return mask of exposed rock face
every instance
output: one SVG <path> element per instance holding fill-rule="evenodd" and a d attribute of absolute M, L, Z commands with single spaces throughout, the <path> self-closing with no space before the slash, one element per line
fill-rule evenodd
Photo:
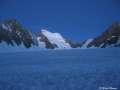
<path fill-rule="evenodd" d="M 1 44 L 2 40 L 6 42 L 9 46 L 10 43 L 13 47 L 14 46 L 13 41 L 18 45 L 22 44 L 23 43 L 26 48 L 30 48 L 31 46 L 31 44 L 36 45 L 38 45 L 37 39 L 31 31 L 23 29 L 21 25 L 14 19 L 13 20 L 9 20 L 7 19 L 4 23 L 0 23 L 0 42 Z"/>
<path fill-rule="evenodd" d="M 44 29 L 43 29 L 38 33 L 38 37 L 40 37 L 40 42 L 44 42 L 46 46 L 47 49 L 56 49 L 54 48 L 63 49 L 67 49 L 76 48 L 82 46 L 78 43 L 74 43 L 70 40 L 66 40 L 62 37 L 63 36 L 58 33 L 53 33 L 48 31 Z"/>
<path fill-rule="evenodd" d="M 66 43 L 69 43 L 72 48 L 76 48 L 81 47 L 81 44 L 77 43 L 74 43 L 70 40 L 66 40 Z"/>
<path fill-rule="evenodd" d="M 117 22 L 113 24 L 113 25 L 109 27 L 109 29 L 104 32 L 99 36 L 93 39 L 89 39 L 85 41 L 81 44 L 72 42 L 71 40 L 66 40 L 58 33 L 53 33 L 46 30 L 43 30 L 38 33 L 39 40 L 38 41 L 36 36 L 34 36 L 34 35 L 30 30 L 26 30 L 22 28 L 22 27 L 15 19 L 11 20 L 9 20 L 7 19 L 4 23 L 0 23 L 0 42 L 1 44 L 3 40 L 4 41 L 9 45 L 12 45 L 14 48 L 15 42 L 19 47 L 22 43 L 26 48 L 30 48 L 32 45 L 40 46 L 42 41 L 43 45 L 44 44 L 43 48 L 52 49 L 58 48 L 59 49 L 68 49 L 81 47 L 82 48 L 88 48 L 93 46 L 95 47 L 99 47 L 103 48 L 108 47 L 112 45 L 115 47 L 120 47 L 120 22 Z M 38 44 L 39 42 L 39 45 Z"/>
<path fill-rule="evenodd" d="M 45 42 L 46 47 L 44 48 L 50 49 L 54 49 L 59 47 L 54 43 L 53 45 L 50 41 L 49 41 L 47 37 L 43 35 L 41 31 L 38 33 L 38 37 L 42 37 L 40 39 L 41 42 Z"/>
<path fill-rule="evenodd" d="M 12 41 L 9 35 L 10 33 L 10 31 L 4 30 L 2 26 L 0 26 L 0 43 L 2 43 L 2 40 L 6 42 L 9 46 L 10 43 L 13 47 L 14 46 Z"/>
<path fill-rule="evenodd" d="M 22 26 L 18 23 L 16 19 L 10 20 L 7 19 L 5 22 L 1 23 L 0 24 L 0 42 L 1 44 L 3 40 L 4 41 L 9 45 L 12 45 L 14 48 L 15 44 L 16 43 L 19 47 L 22 43 L 26 48 L 30 48 L 32 46 L 30 45 L 35 45 L 39 47 L 39 45 L 44 42 L 45 44 L 45 46 L 42 44 L 44 46 L 42 46 L 43 48 L 52 49 L 58 48 L 59 49 L 65 49 L 76 48 L 82 46 L 78 43 L 73 43 L 73 42 L 69 40 L 65 40 L 59 33 L 53 33 L 46 30 L 40 30 L 42 31 L 38 33 L 38 37 L 40 38 L 38 38 L 35 36 L 34 35 L 30 30 L 26 30 L 22 28 Z"/>
<path fill-rule="evenodd" d="M 93 39 L 92 42 L 89 43 L 87 47 L 89 48 L 90 47 L 94 45 L 94 47 L 100 47 L 100 45 L 103 44 L 101 47 L 101 48 L 105 48 L 107 46 L 114 44 L 116 44 L 119 39 L 120 35 L 120 22 L 118 22 L 114 23 L 111 27 L 110 25 L 109 29 L 104 32 L 99 36 Z M 114 46 L 118 46 L 120 45 L 116 45 Z"/>

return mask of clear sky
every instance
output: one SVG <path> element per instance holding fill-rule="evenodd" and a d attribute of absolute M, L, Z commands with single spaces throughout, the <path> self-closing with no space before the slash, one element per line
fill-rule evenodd
<path fill-rule="evenodd" d="M 52 32 L 57 32 L 61 34 L 65 39 L 70 39 L 74 41 L 75 42 L 80 42 L 80 43 L 87 39 L 96 37 L 96 36 L 100 35 L 103 31 L 107 30 L 109 26 L 115 22 L 120 21 L 120 0 L 0 0 L 0 22 L 6 21 L 4 20 L 7 19 L 17 19 L 17 20 L 25 29 L 32 30 L 35 35 L 37 35 L 37 34 L 42 28 L 47 29 Z"/>

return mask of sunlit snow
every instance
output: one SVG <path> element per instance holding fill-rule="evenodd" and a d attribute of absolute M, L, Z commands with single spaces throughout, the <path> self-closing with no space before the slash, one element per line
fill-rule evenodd
<path fill-rule="evenodd" d="M 70 45 L 67 43 L 66 43 L 64 38 L 58 33 L 53 33 L 48 31 L 44 29 L 40 30 L 42 31 L 42 34 L 46 36 L 50 42 L 54 44 L 54 43 L 58 45 L 58 49 L 62 49 L 66 48 L 67 49 L 71 49 Z"/>

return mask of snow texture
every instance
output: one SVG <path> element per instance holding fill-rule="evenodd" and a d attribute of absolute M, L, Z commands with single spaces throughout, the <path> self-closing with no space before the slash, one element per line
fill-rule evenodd
<path fill-rule="evenodd" d="M 117 88 L 117 90 L 120 90 L 120 57 L 119 52 L 120 54 L 120 48 L 113 48 L 109 49 L 91 49 L 71 50 L 50 50 L 42 51 L 22 52 L 0 53 L 0 90 L 100 90 L 99 87 L 110 87 Z"/>
<path fill-rule="evenodd" d="M 83 44 L 81 48 L 87 48 L 87 47 L 90 42 L 92 42 L 93 39 L 88 39 L 85 44 Z"/>
<path fill-rule="evenodd" d="M 71 49 L 70 45 L 67 43 L 66 43 L 64 38 L 58 33 L 53 33 L 48 31 L 44 29 L 41 30 L 43 35 L 46 36 L 51 43 L 54 44 L 54 43 L 57 44 L 58 48 L 58 49 L 62 49 L 66 48 L 67 49 Z"/>

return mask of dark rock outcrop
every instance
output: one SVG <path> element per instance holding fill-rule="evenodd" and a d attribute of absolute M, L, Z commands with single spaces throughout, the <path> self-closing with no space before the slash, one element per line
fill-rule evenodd
<path fill-rule="evenodd" d="M 111 27 L 110 25 L 109 29 L 104 32 L 99 36 L 93 39 L 93 41 L 89 43 L 87 47 L 89 48 L 90 47 L 94 45 L 94 47 L 100 47 L 100 45 L 103 44 L 101 47 L 101 48 L 105 48 L 107 46 L 114 44 L 116 44 L 119 39 L 120 35 L 120 22 L 118 22 L 114 23 Z"/>
<path fill-rule="evenodd" d="M 6 30 L 5 31 L 1 25 L 0 28 L 0 42 L 1 44 L 3 40 L 4 41 L 9 45 L 10 43 L 13 47 L 14 45 L 12 41 L 10 36 L 9 35 L 10 32 Z"/>
<path fill-rule="evenodd" d="M 70 40 L 66 40 L 66 44 L 67 42 L 72 48 L 76 48 L 81 47 L 81 44 L 77 43 L 74 43 Z"/>
<path fill-rule="evenodd" d="M 13 47 L 14 46 L 13 41 L 18 45 L 22 44 L 23 43 L 26 48 L 30 48 L 31 46 L 31 44 L 36 45 L 38 45 L 37 39 L 31 31 L 23 29 L 21 25 L 17 22 L 18 21 L 14 19 L 12 20 L 8 20 L 8 18 L 5 22 L 0 24 L 0 42 L 1 44 L 2 40 L 6 42 L 9 46 L 10 43 Z"/>

